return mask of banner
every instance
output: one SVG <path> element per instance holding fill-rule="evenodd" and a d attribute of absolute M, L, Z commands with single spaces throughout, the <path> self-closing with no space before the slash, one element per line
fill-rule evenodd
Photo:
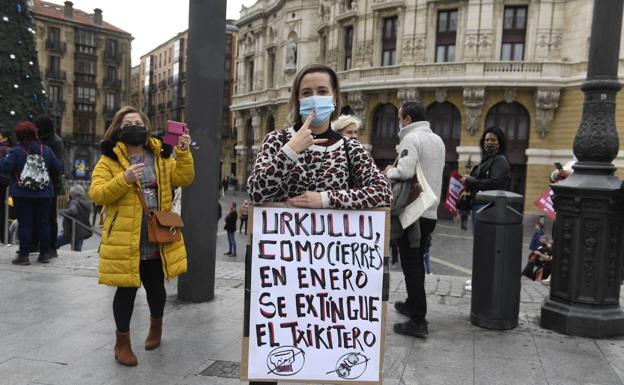
<path fill-rule="evenodd" d="M 446 198 L 444 204 L 444 206 L 455 218 L 458 214 L 457 207 L 457 202 L 459 201 L 461 194 L 465 187 L 461 181 L 461 177 L 456 170 L 452 170 L 450 177 L 448 190 Z"/>
<path fill-rule="evenodd" d="M 553 199 L 552 201 L 553 192 L 551 188 L 549 188 L 533 203 L 543 211 L 554 221 L 556 218 L 556 213 L 553 206 Z"/>
<path fill-rule="evenodd" d="M 252 380 L 270 380 L 288 382 L 305 381 L 327 383 L 355 382 L 360 383 L 379 383 L 381 379 L 385 319 L 383 298 L 384 260 L 386 237 L 386 210 L 315 210 L 284 207 L 253 207 L 252 218 L 250 288 L 248 312 L 248 330 L 247 355 L 243 352 L 242 378 Z"/>

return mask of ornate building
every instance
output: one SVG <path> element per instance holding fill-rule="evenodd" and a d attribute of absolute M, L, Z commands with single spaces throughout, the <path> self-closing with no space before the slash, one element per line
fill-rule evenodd
<path fill-rule="evenodd" d="M 253 165 L 255 154 L 264 135 L 269 131 L 287 126 L 289 88 L 297 70 L 309 63 L 318 62 L 327 64 L 337 70 L 340 78 L 343 103 L 365 122 L 359 139 L 369 148 L 378 165 L 383 166 L 394 159 L 398 128 L 398 107 L 406 100 L 417 100 L 426 106 L 433 128 L 443 139 L 446 145 L 447 175 L 453 168 L 462 173 L 480 161 L 478 142 L 485 126 L 499 125 L 507 134 L 512 179 L 511 189 L 526 196 L 525 210 L 536 211 L 533 201 L 548 187 L 548 175 L 556 161 L 564 163 L 572 158 L 572 143 L 581 118 L 583 94 L 579 87 L 586 76 L 592 8 L 591 0 L 494 0 L 486 2 L 474 0 L 338 0 L 260 0 L 250 8 L 242 8 L 239 29 L 238 85 L 231 109 L 236 114 L 238 175 L 243 183 Z M 624 110 L 618 106 L 618 120 L 620 128 L 624 125 Z M 617 166 L 624 166 L 624 152 L 616 160 Z"/>
<path fill-rule="evenodd" d="M 132 98 L 136 97 L 135 106 L 143 110 L 150 119 L 153 127 L 158 134 L 163 134 L 166 130 L 166 120 L 186 121 L 186 74 L 188 51 L 188 31 L 184 31 L 155 48 L 141 57 L 141 62 L 136 71 L 137 81 L 133 83 Z M 224 104 L 222 116 L 223 122 L 221 130 L 222 143 L 221 160 L 221 176 L 235 174 L 235 157 L 233 151 L 235 139 L 233 132 L 233 116 L 229 109 L 235 80 L 235 71 L 237 40 L 237 33 L 238 29 L 231 21 L 227 21 L 225 34 L 224 91 Z"/>
<path fill-rule="evenodd" d="M 99 156 L 99 142 L 119 106 L 128 102 L 130 83 L 131 44 L 132 35 L 104 21 L 101 9 L 96 8 L 92 14 L 73 8 L 72 1 L 67 1 L 62 5 L 38 0 L 34 0 L 31 4 L 36 27 L 38 57 L 48 97 L 52 115 L 59 134 L 63 137 L 66 147 L 66 175 L 70 178 L 88 176 Z"/>

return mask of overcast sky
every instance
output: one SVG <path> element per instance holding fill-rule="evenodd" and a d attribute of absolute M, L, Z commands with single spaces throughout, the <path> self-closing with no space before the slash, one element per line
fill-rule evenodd
<path fill-rule="evenodd" d="M 134 38 L 132 45 L 132 65 L 139 64 L 141 56 L 172 37 L 176 34 L 188 28 L 188 0 L 72 0 L 76 8 L 92 14 L 94 8 L 102 8 L 104 20 L 132 34 Z M 227 19 L 238 19 L 241 5 L 249 6 L 254 4 L 256 0 L 227 0 Z M 62 5 L 63 0 L 46 0 Z"/>

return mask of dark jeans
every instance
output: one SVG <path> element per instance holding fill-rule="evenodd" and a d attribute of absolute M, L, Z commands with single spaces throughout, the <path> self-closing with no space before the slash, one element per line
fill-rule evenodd
<path fill-rule="evenodd" d="M 51 241 L 50 238 L 50 226 L 49 217 L 52 204 L 52 199 L 48 198 L 18 198 L 13 198 L 18 222 L 18 236 L 20 241 L 19 252 L 19 256 L 28 256 L 33 242 L 33 233 L 37 232 L 40 256 L 49 250 Z"/>
<path fill-rule="evenodd" d="M 246 216 L 241 216 L 240 221 L 240 225 L 239 232 L 242 233 L 244 228 L 245 235 L 246 233 L 247 235 L 247 227 L 248 217 Z"/>
<path fill-rule="evenodd" d="M 405 278 L 405 283 L 408 296 L 406 302 L 407 307 L 412 314 L 411 318 L 417 322 L 425 319 L 427 311 L 427 306 L 425 290 L 425 276 L 424 253 L 426 251 L 428 240 L 436 225 L 436 220 L 420 218 L 419 221 L 421 235 L 420 238 L 420 247 L 410 247 L 408 231 L 405 231 L 403 236 L 398 240 L 401 263 L 401 265 Z"/>
<path fill-rule="evenodd" d="M 0 185 L 0 241 L 3 243 L 10 243 L 9 241 L 4 238 L 5 226 L 5 216 L 6 194 L 7 186 L 5 185 Z"/>
<path fill-rule="evenodd" d="M 227 231 L 227 235 L 229 247 L 229 253 L 235 255 L 236 255 L 236 238 L 235 231 L 233 232 Z"/>
<path fill-rule="evenodd" d="M 48 221 L 49 221 L 49 243 L 46 249 L 57 250 L 56 242 L 58 235 L 57 209 L 57 197 L 56 195 L 51 199 L 51 204 Z M 40 236 L 36 227 L 33 231 L 31 239 L 32 246 L 35 246 L 41 242 L 39 240 Z"/>
<path fill-rule="evenodd" d="M 162 268 L 162 262 L 160 258 L 157 259 L 140 261 L 140 273 L 141 281 L 145 289 L 151 316 L 154 318 L 162 318 L 166 299 L 166 292 L 164 284 L 164 276 Z M 138 288 L 132 287 L 118 287 L 113 300 L 113 314 L 118 332 L 129 332 L 130 322 L 133 311 L 135 299 Z"/>
<path fill-rule="evenodd" d="M 71 242 L 71 237 L 70 235 L 66 236 L 63 232 L 61 235 L 59 235 L 56 241 L 56 248 L 58 249 L 65 245 L 70 244 Z M 82 250 L 83 240 L 75 240 L 74 247 L 74 251 L 80 251 Z"/>

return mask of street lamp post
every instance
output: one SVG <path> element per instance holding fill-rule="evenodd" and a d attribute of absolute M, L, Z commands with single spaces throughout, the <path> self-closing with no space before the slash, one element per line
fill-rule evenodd
<path fill-rule="evenodd" d="M 621 86 L 617 79 L 623 6 L 623 0 L 594 0 L 594 7 L 587 78 L 582 86 L 585 96 L 582 120 L 574 142 L 574 153 L 577 158 L 573 174 L 565 180 L 552 186 L 557 214 L 555 225 L 552 275 L 550 294 L 544 301 L 541 311 L 541 326 L 562 333 L 586 337 L 599 338 L 624 334 L 624 313 L 619 303 L 622 274 L 622 255 L 624 243 L 624 200 L 619 179 L 614 176 L 615 168 L 612 162 L 618 154 L 619 142 L 615 124 L 615 97 Z"/>
<path fill-rule="evenodd" d="M 178 298 L 183 301 L 196 302 L 210 301 L 214 298 L 215 281 L 216 245 L 219 169 L 223 101 L 226 3 L 220 0 L 189 0 L 189 30 L 187 76 L 187 118 L 193 139 L 198 143 L 199 149 L 193 151 L 195 166 L 195 182 L 183 190 L 182 209 L 182 216 L 185 222 L 185 237 L 188 254 L 188 272 L 178 278 Z"/>

